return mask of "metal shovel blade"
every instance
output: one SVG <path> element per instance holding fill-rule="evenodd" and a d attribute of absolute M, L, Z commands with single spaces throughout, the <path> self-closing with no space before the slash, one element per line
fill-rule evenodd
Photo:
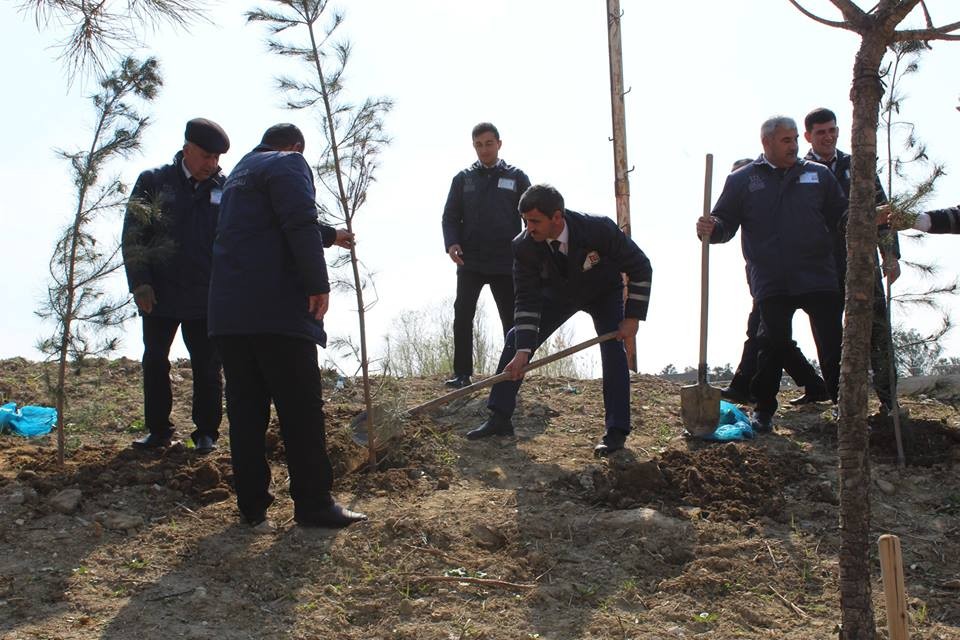
<path fill-rule="evenodd" d="M 721 396 L 720 389 L 712 387 L 704 382 L 699 384 L 685 386 L 680 389 L 681 407 L 681 415 L 684 426 L 692 435 L 700 437 L 710 435 L 717 429 L 720 416 L 720 406 Z"/>

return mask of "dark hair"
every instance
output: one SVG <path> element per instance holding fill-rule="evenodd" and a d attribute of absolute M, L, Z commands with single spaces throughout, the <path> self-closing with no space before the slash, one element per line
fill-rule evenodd
<path fill-rule="evenodd" d="M 491 122 L 481 122 L 473 127 L 471 135 L 471 138 L 474 139 L 483 134 L 488 132 L 493 134 L 497 140 L 500 140 L 500 136 L 496 127 Z"/>
<path fill-rule="evenodd" d="M 749 164 L 753 163 L 753 158 L 746 157 L 741 159 L 737 160 L 733 163 L 730 171 L 732 172 Z"/>
<path fill-rule="evenodd" d="M 804 123 L 806 132 L 812 131 L 814 125 L 819 124 L 824 124 L 831 121 L 836 122 L 836 115 L 832 110 L 821 107 L 811 111 L 805 116 Z"/>
<path fill-rule="evenodd" d="M 272 126 L 267 129 L 262 138 L 261 143 L 275 149 L 286 149 L 298 143 L 305 146 L 305 139 L 300 129 L 292 123 L 281 123 Z"/>
<path fill-rule="evenodd" d="M 550 185 L 546 184 L 538 184 L 530 187 L 524 192 L 519 201 L 518 207 L 519 213 L 526 213 L 535 209 L 551 218 L 556 211 L 564 211 L 564 201 L 562 196 L 557 189 Z"/>

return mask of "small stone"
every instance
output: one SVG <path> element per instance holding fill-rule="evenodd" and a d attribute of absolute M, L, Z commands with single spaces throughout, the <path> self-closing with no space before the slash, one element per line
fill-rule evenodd
<path fill-rule="evenodd" d="M 25 522 L 25 520 L 23 519 L 16 519 L 14 522 L 15 524 L 19 526 L 23 526 Z"/>
<path fill-rule="evenodd" d="M 398 608 L 401 615 L 406 616 L 413 615 L 415 608 L 411 600 L 407 599 L 403 599 L 400 603 Z"/>
<path fill-rule="evenodd" d="M 480 547 L 488 550 L 495 551 L 503 548 L 506 544 L 506 536 L 499 531 L 483 525 L 477 524 L 471 528 L 470 533 Z"/>
<path fill-rule="evenodd" d="M 684 517 L 690 520 L 698 520 L 703 510 L 699 507 L 686 506 L 678 507 L 678 512 Z"/>
<path fill-rule="evenodd" d="M 819 475 L 818 471 L 814 465 L 810 463 L 806 463 L 803 467 L 804 473 L 808 475 L 813 476 Z"/>
<path fill-rule="evenodd" d="M 450 488 L 450 484 L 449 479 L 445 478 L 438 478 L 436 486 L 437 490 L 447 490 Z"/>
<path fill-rule="evenodd" d="M 881 478 L 876 478 L 875 483 L 880 490 L 880 491 L 887 495 L 893 495 L 896 491 L 896 487 L 890 482 Z"/>
<path fill-rule="evenodd" d="M 78 508 L 82 497 L 82 492 L 78 489 L 65 489 L 52 496 L 48 501 L 51 506 L 57 511 L 64 514 L 70 514 Z"/>
<path fill-rule="evenodd" d="M 95 519 L 105 527 L 112 530 L 119 531 L 127 531 L 134 530 L 143 525 L 143 519 L 141 516 L 114 511 L 101 512 L 95 515 Z"/>
<path fill-rule="evenodd" d="M 199 586 L 194 589 L 193 595 L 192 593 L 192 598 L 198 600 L 207 598 L 207 592 L 206 588 L 202 586 Z"/>
<path fill-rule="evenodd" d="M 960 579 L 953 579 L 948 581 L 947 581 L 942 584 L 942 588 L 953 590 L 960 590 Z"/>
<path fill-rule="evenodd" d="M 19 505 L 23 504 L 26 500 L 23 490 L 17 490 L 7 496 L 7 500 L 12 504 Z"/>

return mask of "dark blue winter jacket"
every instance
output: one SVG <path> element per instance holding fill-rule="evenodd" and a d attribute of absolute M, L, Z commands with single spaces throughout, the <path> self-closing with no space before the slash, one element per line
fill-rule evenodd
<path fill-rule="evenodd" d="M 838 280 L 834 252 L 834 233 L 845 220 L 847 201 L 838 182 L 830 170 L 822 165 L 800 159 L 788 170 L 776 169 L 761 158 L 730 174 L 712 213 L 717 220 L 710 242 L 716 243 L 729 241 L 742 225 L 742 247 L 751 294 L 757 300 L 779 295 L 797 295 L 815 292 L 838 291 Z"/>
<path fill-rule="evenodd" d="M 261 144 L 241 159 L 229 176 L 224 187 L 220 219 L 213 251 L 213 269 L 210 287 L 208 325 L 210 335 L 276 334 L 304 338 L 325 346 L 326 338 L 322 321 L 315 320 L 308 311 L 308 296 L 330 292 L 323 247 L 332 245 L 336 237 L 335 229 L 319 223 L 312 172 L 301 153 L 275 151 Z"/>
<path fill-rule="evenodd" d="M 632 239 L 628 238 L 611 218 L 564 210 L 564 220 L 568 233 L 568 246 L 562 273 L 547 242 L 537 242 L 524 231 L 513 240 L 515 297 L 515 318 L 516 348 L 531 349 L 536 345 L 544 302 L 549 299 L 584 310 L 591 302 L 624 288 L 621 272 L 628 276 L 627 297 L 624 308 L 624 317 L 645 320 L 648 312 L 653 269 L 648 258 Z"/>
<path fill-rule="evenodd" d="M 194 187 L 188 180 L 182 166 L 183 153 L 178 151 L 172 163 L 141 173 L 134 187 L 127 207 L 122 234 L 122 250 L 129 291 L 145 284 L 153 286 L 157 301 L 150 315 L 184 320 L 199 319 L 206 316 L 213 244 L 220 206 L 224 177 L 220 172 Z"/>
<path fill-rule="evenodd" d="M 478 161 L 454 176 L 442 216 L 442 224 L 445 251 L 455 244 L 459 244 L 463 251 L 464 264 L 457 269 L 496 275 L 511 274 L 513 261 L 511 242 L 522 228 L 518 207 L 520 197 L 531 184 L 525 172 L 500 160 L 491 168 L 485 167 Z"/>

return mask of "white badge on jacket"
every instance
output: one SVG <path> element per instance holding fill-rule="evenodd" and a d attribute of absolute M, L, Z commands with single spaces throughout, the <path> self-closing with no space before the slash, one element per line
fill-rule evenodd
<path fill-rule="evenodd" d="M 210 195 L 210 204 L 219 205 L 221 201 L 222 195 L 222 190 L 218 188 L 211 190 Z"/>
<path fill-rule="evenodd" d="M 815 172 L 807 172 L 800 175 L 798 183 L 803 184 L 819 184 L 819 175 Z"/>
<path fill-rule="evenodd" d="M 514 179 L 506 178 L 501 177 L 498 182 L 498 188 L 505 189 L 513 191 L 516 187 L 516 182 Z"/>

